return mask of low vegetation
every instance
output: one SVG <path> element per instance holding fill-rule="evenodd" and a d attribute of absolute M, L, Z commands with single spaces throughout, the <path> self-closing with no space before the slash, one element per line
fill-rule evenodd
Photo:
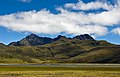
<path fill-rule="evenodd" d="M 0 63 L 33 63 L 120 63 L 120 46 L 114 45 L 107 42 L 106 41 L 84 40 L 73 39 L 73 40 L 62 38 L 64 39 L 59 39 L 59 40 L 52 43 L 39 46 L 10 46 L 0 45 Z"/>
<path fill-rule="evenodd" d="M 1 67 L 0 68 L 0 77 L 119 77 L 120 75 L 120 68 L 106 67 L 108 68 L 100 67 L 25 67 L 9 66 L 3 66 Z"/>

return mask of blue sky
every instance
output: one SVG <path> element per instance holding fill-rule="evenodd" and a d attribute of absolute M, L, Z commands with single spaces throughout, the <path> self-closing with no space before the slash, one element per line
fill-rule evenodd
<path fill-rule="evenodd" d="M 0 42 L 7 44 L 13 41 L 17 41 L 29 34 L 32 33 L 38 34 L 40 36 L 52 37 L 56 37 L 59 34 L 65 35 L 69 37 L 72 37 L 76 35 L 83 34 L 87 33 L 93 36 L 98 40 L 106 40 L 112 43 L 116 44 L 120 44 L 120 39 L 119 41 L 120 35 L 120 16 L 119 12 L 120 8 L 119 2 L 116 0 L 70 0 L 0 0 Z"/>

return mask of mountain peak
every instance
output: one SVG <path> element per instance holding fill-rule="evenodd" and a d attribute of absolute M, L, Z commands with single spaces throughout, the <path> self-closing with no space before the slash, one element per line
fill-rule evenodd
<path fill-rule="evenodd" d="M 28 36 L 37 36 L 37 35 L 32 33 Z"/>
<path fill-rule="evenodd" d="M 65 36 L 59 35 L 55 38 L 54 39 L 45 37 L 40 37 L 35 34 L 31 34 L 27 36 L 19 41 L 10 43 L 9 45 L 12 46 L 31 46 L 42 45 L 51 43 L 61 39 L 61 40 L 66 39 L 70 39 Z M 71 41 L 73 39 L 86 40 L 94 40 L 90 35 L 86 34 L 82 35 L 75 36 L 74 38 L 71 38 Z"/>
<path fill-rule="evenodd" d="M 31 34 L 25 37 L 28 38 L 35 38 L 40 36 L 36 36 L 38 35 L 31 33 L 33 34 Z"/>
<path fill-rule="evenodd" d="M 65 36 L 59 35 L 55 38 L 54 39 L 55 41 L 63 38 L 67 38 Z"/>
<path fill-rule="evenodd" d="M 74 39 L 87 40 L 95 40 L 88 34 L 84 34 L 82 35 L 78 35 L 74 37 Z"/>

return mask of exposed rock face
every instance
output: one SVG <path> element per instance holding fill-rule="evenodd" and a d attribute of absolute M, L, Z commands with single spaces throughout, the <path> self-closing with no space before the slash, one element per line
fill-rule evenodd
<path fill-rule="evenodd" d="M 67 39 L 65 36 L 59 35 L 55 38 L 54 37 L 54 41 L 56 41 L 62 39 Z"/>
<path fill-rule="evenodd" d="M 30 45 L 30 46 L 35 46 L 35 45 L 43 45 L 44 44 L 50 43 L 54 41 L 51 38 L 47 38 L 47 37 L 40 37 L 34 34 L 28 35 L 27 37 L 22 40 L 21 40 L 21 44 L 25 45 L 25 44 Z M 25 42 L 25 44 L 23 44 Z M 26 42 L 25 41 L 26 41 Z"/>
<path fill-rule="evenodd" d="M 7 45 L 12 46 L 20 46 L 20 42 L 18 41 L 16 42 L 12 42 L 9 44 Z"/>
<path fill-rule="evenodd" d="M 90 35 L 86 34 L 82 35 L 79 35 L 74 37 L 74 39 L 87 40 L 94 40 Z"/>
<path fill-rule="evenodd" d="M 31 34 L 27 36 L 21 40 L 17 42 L 13 42 L 8 45 L 12 46 L 33 46 L 47 44 L 53 42 L 53 39 L 45 37 L 40 37 L 34 34 Z"/>
<path fill-rule="evenodd" d="M 31 46 L 42 45 L 51 43 L 60 39 L 68 39 L 70 38 L 68 38 L 64 36 L 60 35 L 57 37 L 53 39 L 52 38 L 44 37 L 40 37 L 34 34 L 31 34 L 27 36 L 21 40 L 16 42 L 12 42 L 8 45 L 11 46 Z M 80 35 L 76 36 L 73 38 L 70 39 L 76 39 L 85 40 L 94 40 L 90 35 L 86 34 L 84 35 Z"/>

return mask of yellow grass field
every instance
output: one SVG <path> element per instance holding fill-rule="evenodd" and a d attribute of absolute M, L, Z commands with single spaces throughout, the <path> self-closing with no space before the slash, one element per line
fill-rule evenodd
<path fill-rule="evenodd" d="M 86 70 L 82 71 L 81 70 L 77 71 L 68 70 L 66 71 L 4 71 L 0 72 L 0 77 L 120 77 L 120 72 L 118 71 L 90 71 L 92 70 L 86 71 L 88 70 L 84 71 Z"/>
<path fill-rule="evenodd" d="M 120 77 L 120 67 L 43 67 L 27 66 L 0 66 L 0 77 Z"/>

